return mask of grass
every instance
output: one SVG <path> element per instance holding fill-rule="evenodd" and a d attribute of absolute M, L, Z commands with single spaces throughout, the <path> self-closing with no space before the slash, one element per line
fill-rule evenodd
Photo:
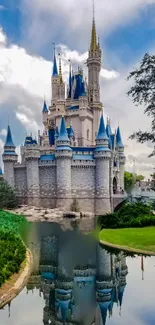
<path fill-rule="evenodd" d="M 135 228 L 115 229 L 104 229 L 100 232 L 99 237 L 99 239 L 112 244 L 121 246 L 125 246 L 130 248 L 137 249 L 154 252 L 155 254 L 155 227 L 146 227 L 144 228 Z"/>

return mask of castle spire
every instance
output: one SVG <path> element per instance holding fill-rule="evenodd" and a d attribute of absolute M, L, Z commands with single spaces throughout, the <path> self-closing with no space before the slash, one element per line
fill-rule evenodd
<path fill-rule="evenodd" d="M 68 98 L 71 98 L 72 86 L 72 71 L 71 62 L 69 59 L 69 87 Z"/>
<path fill-rule="evenodd" d="M 54 47 L 54 53 L 53 66 L 53 77 L 57 77 L 58 76 L 58 72 L 56 59 L 55 50 L 55 43 L 53 43 Z"/>
<path fill-rule="evenodd" d="M 10 126 L 11 125 L 8 125 L 7 134 L 5 145 L 4 147 L 11 147 L 15 148 L 15 146 L 13 142 L 12 137 Z"/>
<path fill-rule="evenodd" d="M 61 61 L 61 57 L 59 53 L 59 72 L 60 84 L 64 83 L 63 82 L 62 73 Z"/>
<path fill-rule="evenodd" d="M 95 51 L 97 50 L 97 45 L 98 47 L 97 42 L 96 30 L 95 17 L 95 7 L 94 0 L 93 1 L 93 14 L 92 29 L 91 42 L 90 47 L 90 51 L 94 52 Z"/>

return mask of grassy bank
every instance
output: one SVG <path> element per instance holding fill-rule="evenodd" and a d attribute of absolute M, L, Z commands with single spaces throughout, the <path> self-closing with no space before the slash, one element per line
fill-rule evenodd
<path fill-rule="evenodd" d="M 13 274 L 19 272 L 21 264 L 24 260 L 25 258 L 26 250 L 25 245 L 24 245 L 22 240 L 26 234 L 27 226 L 28 224 L 24 216 L 17 216 L 14 214 L 0 210 L 0 286 Z"/>
<path fill-rule="evenodd" d="M 155 227 L 145 227 L 143 228 L 114 229 L 102 229 L 99 235 L 99 239 L 112 244 L 121 246 L 125 246 L 130 248 L 137 249 L 154 252 L 155 254 Z"/>

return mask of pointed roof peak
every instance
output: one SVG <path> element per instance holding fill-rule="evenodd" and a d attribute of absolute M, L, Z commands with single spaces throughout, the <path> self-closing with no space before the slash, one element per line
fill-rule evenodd
<path fill-rule="evenodd" d="M 52 73 L 53 77 L 57 77 L 58 75 L 57 63 L 56 59 L 55 50 L 55 45 L 53 42 L 54 46 L 54 52 L 53 65 L 53 75 Z"/>
<path fill-rule="evenodd" d="M 68 141 L 69 143 L 68 133 L 66 129 L 65 119 L 64 116 L 62 116 L 60 130 L 58 141 Z"/>
<path fill-rule="evenodd" d="M 108 138 L 105 127 L 103 113 L 102 114 L 100 120 L 100 124 L 97 137 L 96 136 L 96 140 L 108 140 Z"/>
<path fill-rule="evenodd" d="M 42 111 L 43 113 L 47 113 L 48 112 L 47 103 L 46 105 L 46 100 L 44 98 L 44 102 Z"/>
<path fill-rule="evenodd" d="M 95 16 L 95 5 L 94 0 L 93 1 L 93 14 L 92 27 L 91 42 L 90 47 L 90 51 L 91 51 L 93 52 L 97 50 L 97 45 L 98 47 L 97 40 L 96 31 Z"/>
<path fill-rule="evenodd" d="M 5 147 L 11 147 L 15 148 L 14 141 L 13 143 L 12 137 L 10 125 L 8 125 L 7 132 L 6 140 L 5 145 Z"/>
<path fill-rule="evenodd" d="M 116 139 L 118 148 L 124 148 L 124 147 L 121 136 L 120 127 L 118 126 L 116 134 Z"/>

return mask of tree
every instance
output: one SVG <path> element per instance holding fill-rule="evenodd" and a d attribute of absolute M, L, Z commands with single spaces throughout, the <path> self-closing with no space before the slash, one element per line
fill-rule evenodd
<path fill-rule="evenodd" d="M 136 173 L 136 181 L 140 181 L 139 182 L 144 180 L 145 177 L 142 175 L 137 175 Z"/>
<path fill-rule="evenodd" d="M 124 176 L 124 181 L 126 193 L 127 191 L 128 193 L 131 192 L 131 191 L 136 183 L 137 181 L 141 181 L 144 180 L 144 176 L 142 175 L 138 175 L 136 174 L 134 178 L 134 174 L 129 172 L 125 171 Z"/>
<path fill-rule="evenodd" d="M 124 181 L 125 189 L 127 193 L 131 192 L 132 189 L 134 185 L 134 181 L 133 174 L 129 172 L 125 171 L 124 176 Z"/>
<path fill-rule="evenodd" d="M 145 107 L 144 113 L 152 119 L 151 128 L 150 126 L 150 131 L 146 131 L 144 132 L 140 130 L 134 133 L 130 136 L 130 139 L 136 139 L 138 142 L 143 143 L 151 140 L 152 144 L 155 144 L 155 55 L 151 55 L 148 53 L 146 53 L 143 58 L 140 64 L 140 67 L 135 69 L 136 70 L 131 71 L 127 79 L 128 80 L 132 79 L 133 81 L 134 79 L 134 84 L 128 92 L 128 96 L 131 96 L 133 101 L 137 106 L 143 104 Z M 155 148 L 149 156 L 150 157 L 155 155 Z"/>
<path fill-rule="evenodd" d="M 7 208 L 9 209 L 17 207 L 18 203 L 17 198 L 14 191 L 6 181 L 2 180 L 0 183 L 0 209 Z"/>

